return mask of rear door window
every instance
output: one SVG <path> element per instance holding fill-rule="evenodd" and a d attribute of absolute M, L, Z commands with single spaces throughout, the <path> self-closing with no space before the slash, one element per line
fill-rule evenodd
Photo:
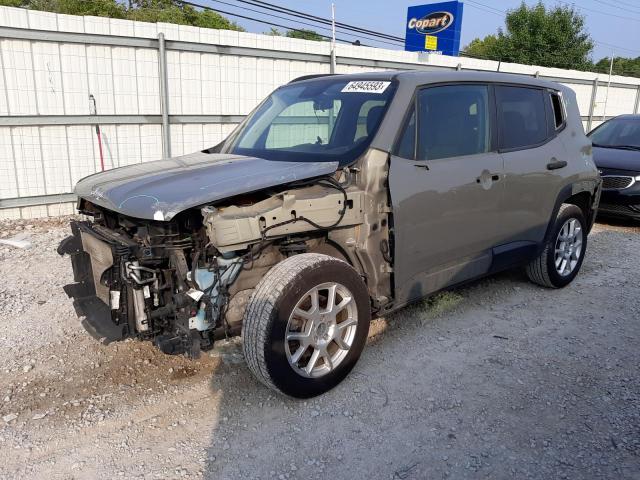
<path fill-rule="evenodd" d="M 426 88 L 418 92 L 417 113 L 417 151 L 416 160 L 430 160 L 479 154 L 488 152 L 490 148 L 489 91 L 487 85 L 452 85 Z"/>
<path fill-rule="evenodd" d="M 514 149 L 530 147 L 544 142 L 547 137 L 547 126 L 544 93 L 541 89 L 509 86 L 496 86 L 496 97 L 498 120 L 500 127 L 500 149 Z"/>

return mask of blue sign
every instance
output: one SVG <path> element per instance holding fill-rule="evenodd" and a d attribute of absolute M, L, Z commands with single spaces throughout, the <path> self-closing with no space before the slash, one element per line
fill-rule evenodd
<path fill-rule="evenodd" d="M 405 46 L 405 51 L 423 51 L 455 56 L 459 54 L 463 8 L 463 4 L 458 1 L 445 2 L 409 7 L 407 15 Z"/>

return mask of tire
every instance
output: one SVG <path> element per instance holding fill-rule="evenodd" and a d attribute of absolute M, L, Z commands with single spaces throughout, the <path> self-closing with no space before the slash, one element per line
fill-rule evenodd
<path fill-rule="evenodd" d="M 526 268 L 527 275 L 531 281 L 545 287 L 552 288 L 561 288 L 572 282 L 579 272 L 585 256 L 587 244 L 587 226 L 583 211 L 575 205 L 569 204 L 562 204 L 559 210 L 548 240 L 539 256 L 530 262 Z M 562 238 L 569 238 L 564 234 L 571 231 L 572 220 L 573 226 L 574 237 L 580 237 L 579 252 L 577 238 L 563 242 Z M 578 224 L 581 232 L 576 232 Z M 556 264 L 560 257 L 560 265 Z M 559 253 L 555 252 L 558 247 Z M 570 245 L 574 249 L 569 249 Z M 561 255 L 569 255 L 564 257 Z"/>
<path fill-rule="evenodd" d="M 274 266 L 260 281 L 250 299 L 245 312 L 242 330 L 244 356 L 252 374 L 266 386 L 291 397 L 308 398 L 327 392 L 343 380 L 355 365 L 364 347 L 368 333 L 371 314 L 368 292 L 359 274 L 346 262 L 323 254 L 307 253 L 290 257 Z M 333 308 L 329 308 L 332 289 L 334 293 Z"/>

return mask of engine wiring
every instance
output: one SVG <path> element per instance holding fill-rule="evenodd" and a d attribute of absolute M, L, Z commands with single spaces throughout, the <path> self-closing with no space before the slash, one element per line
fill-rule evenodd
<path fill-rule="evenodd" d="M 326 230 L 337 227 L 342 221 L 346 213 L 348 198 L 346 190 L 339 182 L 332 177 L 326 177 L 308 183 L 324 184 L 340 191 L 343 195 L 343 204 L 342 209 L 339 210 L 339 218 L 332 224 L 327 226 L 323 226 L 303 216 L 298 216 L 294 218 L 271 225 L 261 230 L 262 241 L 266 241 L 266 233 L 270 230 L 301 221 L 303 221 L 309 224 L 318 230 Z"/>
<path fill-rule="evenodd" d="M 348 207 L 348 195 L 342 184 L 332 177 L 326 177 L 292 184 L 296 187 L 316 184 L 331 187 L 341 192 L 343 196 L 342 208 L 338 212 L 338 219 L 330 225 L 323 226 L 303 216 L 299 216 L 292 219 L 277 223 L 261 230 L 261 238 L 258 243 L 250 247 L 246 253 L 238 258 L 242 265 L 232 280 L 227 280 L 223 285 L 221 281 L 223 273 L 231 266 L 221 269 L 217 261 L 217 255 L 207 264 L 207 268 L 214 272 L 214 280 L 211 285 L 204 289 L 201 301 L 205 302 L 209 307 L 218 311 L 218 318 L 223 321 L 225 336 L 230 332 L 230 326 L 226 317 L 226 302 L 222 300 L 228 296 L 228 289 L 235 281 L 239 275 L 240 271 L 251 269 L 255 261 L 268 246 L 272 245 L 275 241 L 266 239 L 266 233 L 273 229 L 300 221 L 304 221 L 320 231 L 334 228 L 342 222 Z M 191 274 L 193 282 L 196 286 L 195 273 L 201 255 L 201 251 L 196 251 L 192 257 L 192 265 Z M 216 287 L 218 292 L 214 303 L 212 294 Z M 205 250 L 212 245 L 210 243 L 205 246 Z"/>

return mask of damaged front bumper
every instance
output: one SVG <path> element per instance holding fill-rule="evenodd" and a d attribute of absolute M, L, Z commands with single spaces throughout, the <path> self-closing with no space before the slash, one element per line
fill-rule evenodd
<path fill-rule="evenodd" d="M 202 349 L 211 348 L 214 340 L 228 333 L 221 324 L 220 318 L 226 299 L 218 290 L 229 281 L 233 281 L 242 264 L 237 260 L 220 259 L 215 270 L 188 267 L 185 255 L 192 248 L 183 243 L 143 245 L 113 230 L 88 222 L 71 222 L 72 235 L 62 241 L 57 250 L 60 255 L 70 254 L 75 282 L 64 287 L 66 294 L 73 299 L 75 309 L 85 329 L 95 338 L 108 343 L 131 337 L 153 340 L 162 351 L 171 354 L 185 353 L 195 358 Z"/>
<path fill-rule="evenodd" d="M 117 272 L 111 272 L 110 285 L 106 285 L 103 276 L 109 269 L 116 268 L 122 263 L 122 257 L 127 256 L 133 245 L 127 245 L 126 240 L 118 241 L 101 234 L 92 228 L 88 222 L 71 222 L 72 235 L 64 239 L 58 247 L 57 251 L 60 255 L 69 254 L 71 259 L 75 283 L 69 284 L 63 287 L 66 294 L 72 299 L 77 315 L 83 318 L 82 325 L 93 337 L 107 343 L 120 340 L 135 335 L 135 328 L 127 314 L 129 288 L 119 288 Z"/>

